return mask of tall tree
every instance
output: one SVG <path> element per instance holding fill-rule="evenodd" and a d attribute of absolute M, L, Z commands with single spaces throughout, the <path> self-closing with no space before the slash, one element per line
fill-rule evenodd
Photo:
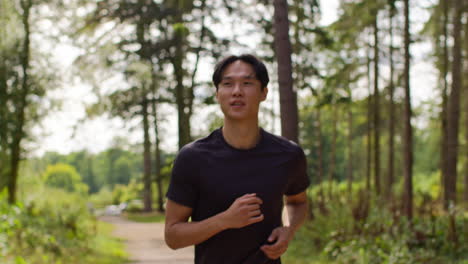
<path fill-rule="evenodd" d="M 404 0 L 404 74 L 404 89 L 405 93 L 404 102 L 404 120 L 403 143 L 403 159 L 404 165 L 403 172 L 404 176 L 403 213 L 410 219 L 412 219 L 413 213 L 413 185 L 412 181 L 413 165 L 413 155 L 412 128 L 411 123 L 412 111 L 411 104 L 410 81 L 410 13 L 409 0 Z"/>
<path fill-rule="evenodd" d="M 379 37 L 378 14 L 379 14 L 377 6 L 375 6 L 372 11 L 374 16 L 373 25 L 373 46 L 374 58 L 373 62 L 374 68 L 374 83 L 373 108 L 374 140 L 374 177 L 375 191 L 377 195 L 380 195 L 381 190 L 380 173 L 380 105 L 379 82 L 379 54 L 380 50 L 379 45 Z"/>
<path fill-rule="evenodd" d="M 464 201 L 468 203 L 468 100 L 465 100 L 465 155 L 465 164 L 464 169 L 465 167 L 464 186 Z M 468 56 L 468 23 L 465 23 L 464 36 L 465 58 L 467 58 Z M 468 96 L 468 78 L 465 76 L 468 76 L 468 64 L 464 66 L 464 89 L 465 97 Z"/>
<path fill-rule="evenodd" d="M 448 19 L 449 15 L 448 10 L 448 1 L 444 0 L 441 0 L 439 4 L 442 6 L 443 13 L 442 26 L 443 38 L 441 42 L 442 50 L 442 55 L 441 76 L 443 84 L 442 93 L 441 129 L 441 158 L 440 162 L 441 170 L 441 180 L 443 192 L 443 197 L 446 197 L 445 194 L 448 190 L 447 189 L 447 172 L 446 168 L 447 164 L 447 155 L 448 147 L 447 149 L 448 139 L 447 123 L 448 113 L 448 84 L 447 77 L 449 69 L 448 38 Z"/>
<path fill-rule="evenodd" d="M 296 92 L 293 88 L 291 55 L 292 51 L 289 33 L 288 4 L 286 0 L 274 0 L 274 34 L 275 52 L 277 60 L 279 89 L 280 93 L 280 105 L 281 119 L 282 135 L 287 138 L 296 142 L 298 142 L 298 120 L 297 97 Z"/>
<path fill-rule="evenodd" d="M 448 100 L 447 134 L 447 148 L 446 181 L 446 190 L 444 198 L 444 205 L 447 209 L 450 203 L 456 203 L 457 164 L 458 158 L 458 147 L 459 143 L 458 138 L 460 114 L 460 95 L 462 83 L 462 77 L 461 72 L 463 67 L 461 49 L 462 14 L 464 9 L 462 0 L 454 0 L 453 13 L 453 49 L 452 72 L 452 80 L 451 91 Z"/>
<path fill-rule="evenodd" d="M 144 137 L 143 146 L 144 151 L 143 155 L 144 159 L 143 190 L 143 195 L 144 211 L 148 212 L 152 212 L 152 182 L 151 145 L 150 135 L 149 114 L 149 102 L 148 97 L 150 90 L 146 81 L 142 81 L 141 84 L 142 93 L 141 104 L 143 124 L 143 133 Z M 136 39 L 141 48 L 139 54 L 141 60 L 151 61 L 151 56 L 146 53 L 145 51 L 149 42 L 148 42 L 146 38 L 148 34 L 149 26 L 150 22 L 146 19 L 144 15 L 140 15 L 136 25 Z M 144 0 L 138 0 L 141 7 L 145 6 Z M 147 67 L 151 69 L 153 67 Z"/>
<path fill-rule="evenodd" d="M 161 160 L 160 137 L 159 120 L 158 104 L 156 103 L 158 95 L 157 90 L 157 86 L 158 82 L 157 78 L 156 73 L 153 65 L 152 70 L 152 91 L 153 99 L 151 104 L 152 108 L 153 118 L 153 126 L 155 137 L 155 145 L 154 143 L 155 150 L 154 155 L 155 161 L 155 165 L 154 172 L 158 198 L 158 212 L 164 212 L 164 206 L 162 184 L 162 178 L 161 169 L 162 165 Z"/>
<path fill-rule="evenodd" d="M 151 169 L 151 143 L 149 133 L 150 126 L 149 125 L 149 105 L 148 98 L 146 98 L 146 93 L 144 93 L 141 104 L 142 110 L 143 124 L 144 140 L 143 144 L 144 148 L 144 169 L 143 182 L 144 186 L 143 193 L 144 211 L 148 212 L 152 212 L 152 183 L 151 174 L 152 176 Z"/>
<path fill-rule="evenodd" d="M 318 177 L 317 181 L 321 186 L 319 191 L 319 195 L 323 201 L 323 179 L 324 171 L 323 166 L 324 168 L 323 155 L 323 144 L 322 135 L 321 110 L 320 106 L 318 106 L 316 112 L 316 124 L 315 128 L 316 130 L 316 137 L 317 139 L 316 143 L 317 147 L 318 163 Z"/>
<path fill-rule="evenodd" d="M 332 121 L 331 119 L 332 127 L 332 141 L 331 146 L 330 157 L 329 178 L 329 192 L 330 200 L 332 197 L 332 188 L 336 165 L 336 154 L 337 136 L 338 130 L 337 132 L 338 120 L 338 104 L 336 98 L 336 92 L 334 88 L 333 90 L 333 97 L 332 101 L 330 105 L 332 113 Z"/>
<path fill-rule="evenodd" d="M 372 96 L 371 87 L 370 62 L 371 60 L 369 56 L 367 58 L 367 83 L 368 87 L 367 104 L 367 120 L 366 125 L 367 123 L 366 130 L 366 154 L 367 152 L 366 159 L 366 189 L 369 193 L 371 189 L 371 181 L 372 169 L 371 171 L 372 163 L 372 124 L 371 120 L 372 114 Z"/>
<path fill-rule="evenodd" d="M 394 166 L 395 137 L 395 112 L 394 91 L 395 87 L 394 82 L 394 43 L 393 24 L 394 18 L 396 11 L 395 0 L 389 0 L 389 32 L 390 36 L 389 55 L 390 70 L 389 91 L 389 138 L 388 161 L 388 173 L 386 185 L 386 196 L 388 200 L 392 194 L 392 188 L 395 180 L 394 177 Z"/>
<path fill-rule="evenodd" d="M 21 144 L 25 136 L 26 108 L 28 107 L 28 103 L 27 98 L 31 89 L 31 84 L 29 79 L 30 61 L 30 13 L 32 5 L 32 0 L 22 0 L 20 4 L 22 11 L 22 22 L 24 33 L 24 37 L 22 45 L 22 51 L 20 55 L 22 78 L 21 91 L 19 94 L 19 99 L 16 106 L 18 110 L 15 117 L 17 121 L 13 134 L 12 144 L 10 150 L 11 159 L 10 160 L 10 174 L 8 184 L 8 199 L 10 203 L 16 203 L 16 192 L 17 186 L 19 165 L 21 158 Z"/>

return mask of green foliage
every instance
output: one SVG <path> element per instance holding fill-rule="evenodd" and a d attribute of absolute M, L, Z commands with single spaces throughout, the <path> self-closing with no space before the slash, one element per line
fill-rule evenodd
<path fill-rule="evenodd" d="M 174 33 L 178 38 L 184 38 L 188 36 L 189 32 L 189 30 L 184 23 L 177 23 L 173 25 Z"/>
<path fill-rule="evenodd" d="M 119 204 L 124 202 L 128 202 L 132 200 L 139 199 L 141 198 L 141 193 L 143 189 L 143 184 L 134 180 L 133 180 L 127 185 L 116 185 L 112 193 L 112 200 L 113 204 Z"/>
<path fill-rule="evenodd" d="M 81 177 L 83 182 L 89 186 L 89 191 L 91 194 L 96 193 L 102 188 L 106 186 L 111 190 L 115 184 L 127 185 L 133 179 L 138 178 L 142 172 L 142 156 L 132 151 L 125 150 L 120 147 L 114 147 L 97 154 L 92 154 L 85 151 L 73 152 L 67 155 L 63 155 L 51 152 L 45 153 L 43 157 L 30 160 L 28 162 L 33 169 L 40 172 L 44 171 L 48 166 L 60 163 L 73 166 Z"/>
<path fill-rule="evenodd" d="M 108 187 L 104 187 L 99 190 L 99 192 L 90 195 L 89 198 L 89 202 L 96 208 L 103 208 L 107 205 L 113 204 L 113 193 Z"/>
<path fill-rule="evenodd" d="M 432 179 L 436 179 L 438 175 L 431 175 L 427 183 L 416 183 L 415 188 L 416 200 L 425 202 L 416 203 L 418 213 L 411 222 L 401 215 L 397 205 L 373 198 L 364 192 L 353 192 L 353 201 L 349 202 L 344 184 L 333 185 L 333 198 L 319 198 L 320 188 L 327 190 L 328 186 L 317 186 L 311 189 L 309 193 L 314 198 L 312 212 L 313 218 L 302 227 L 291 244 L 285 257 L 286 263 L 295 263 L 378 264 L 394 264 L 398 263 L 427 264 L 464 263 L 468 256 L 468 216 L 456 211 L 453 217 L 457 238 L 455 243 L 450 237 L 450 226 L 451 216 L 437 212 L 436 201 L 432 199 L 431 193 L 434 184 Z M 371 202 L 366 202 L 369 196 Z M 358 189 L 356 185 L 352 189 Z"/>
<path fill-rule="evenodd" d="M 36 264 L 49 263 L 68 263 L 72 264 L 93 263 L 122 263 L 126 260 L 122 244 L 109 237 L 109 232 L 105 233 L 98 229 L 99 224 L 95 218 L 89 214 L 85 201 L 81 195 L 69 193 L 59 189 L 48 188 L 40 189 L 35 190 L 40 198 L 33 201 L 10 206 L 6 202 L 5 191 L 0 196 L 0 245 L 0 258 L 5 264 L 22 263 Z"/>
<path fill-rule="evenodd" d="M 59 188 L 63 189 L 69 192 L 88 193 L 88 187 L 82 182 L 81 177 L 77 172 L 75 168 L 71 166 L 66 164 L 59 163 L 57 164 L 48 166 L 44 174 L 44 180 L 46 184 L 52 187 Z"/>
<path fill-rule="evenodd" d="M 441 179 L 440 171 L 438 171 L 430 174 L 416 173 L 413 180 L 414 184 L 414 193 L 416 193 L 417 204 L 422 202 L 421 199 L 427 199 L 436 200 L 440 196 L 441 192 L 441 187 L 440 183 Z"/>

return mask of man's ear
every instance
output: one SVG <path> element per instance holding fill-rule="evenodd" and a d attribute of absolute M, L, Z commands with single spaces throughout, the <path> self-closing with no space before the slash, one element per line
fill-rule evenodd
<path fill-rule="evenodd" d="M 262 101 L 266 100 L 268 92 L 268 88 L 266 87 L 264 87 L 262 91 L 262 96 L 261 101 Z"/>

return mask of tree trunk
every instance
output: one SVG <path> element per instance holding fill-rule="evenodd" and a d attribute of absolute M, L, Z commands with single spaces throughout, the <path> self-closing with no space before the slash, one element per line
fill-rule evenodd
<path fill-rule="evenodd" d="M 191 142 L 191 138 L 190 115 L 192 106 L 191 103 L 193 96 L 193 90 L 184 86 L 184 80 L 186 73 L 183 66 L 183 62 L 186 56 L 186 52 L 184 47 L 186 44 L 187 31 L 181 27 L 175 30 L 174 43 L 175 41 L 175 53 L 171 61 L 176 82 L 175 93 L 178 115 L 178 127 L 179 149 L 190 142 Z M 175 19 L 175 23 L 179 25 L 183 25 L 183 20 L 182 13 L 179 13 Z"/>
<path fill-rule="evenodd" d="M 389 51 L 390 69 L 389 97 L 390 95 L 389 104 L 389 144 L 388 171 L 387 184 L 385 188 L 386 192 L 386 196 L 387 200 L 391 200 L 393 194 L 394 174 L 394 159 L 395 145 L 394 141 L 395 135 L 395 113 L 394 90 L 394 63 L 393 59 L 394 55 L 393 38 L 394 38 L 393 33 L 393 19 L 395 12 L 395 6 L 391 4 L 390 11 L 390 47 Z"/>
<path fill-rule="evenodd" d="M 403 147 L 404 151 L 403 155 L 404 159 L 403 161 L 404 165 L 404 193 L 403 198 L 404 214 L 410 219 L 412 219 L 413 211 L 413 190 L 412 177 L 413 159 L 412 132 L 411 119 L 412 113 L 410 87 L 410 56 L 409 49 L 410 43 L 409 4 L 409 0 L 404 0 L 404 12 L 405 16 L 404 31 L 404 86 L 405 93 L 404 104 L 404 120 Z"/>
<path fill-rule="evenodd" d="M 375 191 L 377 195 L 380 195 L 381 190 L 380 175 L 380 124 L 379 126 L 380 118 L 380 106 L 379 84 L 378 86 L 379 78 L 379 39 L 378 35 L 379 31 L 377 19 L 378 17 L 378 12 L 379 11 L 375 10 L 374 29 L 374 97 L 374 105 L 373 110 L 374 114 L 373 118 L 374 124 L 374 177 Z"/>
<path fill-rule="evenodd" d="M 292 64 L 291 57 L 292 51 L 289 34 L 288 4 L 286 0 L 274 0 L 274 35 L 275 51 L 277 59 L 278 71 L 278 77 L 280 96 L 280 107 L 281 119 L 282 135 L 287 138 L 298 143 L 298 120 L 297 97 L 296 93 L 293 89 L 292 70 Z"/>
<path fill-rule="evenodd" d="M 148 101 L 146 97 L 146 93 L 144 93 L 144 97 L 142 103 L 143 126 L 144 132 L 144 178 L 143 176 L 144 189 L 143 193 L 144 209 L 145 212 L 152 212 L 152 190 L 151 167 L 151 144 L 149 134 Z"/>
<path fill-rule="evenodd" d="M 367 125 L 366 148 L 367 146 L 366 154 L 367 152 L 366 159 L 367 157 L 366 164 L 366 191 L 370 193 L 371 187 L 371 171 L 372 151 L 371 153 L 372 147 L 372 125 L 371 121 L 372 113 L 371 111 L 372 107 L 372 95 L 371 88 L 370 65 L 370 59 L 369 56 L 367 62 L 368 82 L 368 86 L 367 109 Z"/>
<path fill-rule="evenodd" d="M 350 93 L 350 102 L 348 106 L 348 158 L 347 171 L 348 189 L 349 197 L 351 200 L 352 196 L 352 192 L 353 174 L 353 116 L 352 105 L 352 101 L 351 90 Z"/>
<path fill-rule="evenodd" d="M 9 132 L 8 134 L 7 109 L 7 73 L 6 74 L 7 68 L 4 60 L 0 60 L 0 163 L 0 192 L 7 186 L 8 182 L 7 180 L 9 177 L 8 173 L 10 164 L 9 160 L 8 147 L 8 140 Z"/>
<path fill-rule="evenodd" d="M 177 41 L 176 48 L 176 53 L 175 58 L 173 62 L 174 73 L 176 78 L 176 84 L 175 93 L 177 106 L 178 116 L 178 127 L 179 149 L 180 149 L 191 141 L 190 128 L 190 119 L 188 115 L 189 111 L 190 111 L 189 106 L 187 103 L 189 99 L 185 90 L 183 82 L 184 76 L 183 63 L 184 53 L 181 41 Z"/>
<path fill-rule="evenodd" d="M 462 0 L 455 0 L 453 9 L 455 13 L 453 17 L 454 21 L 453 37 L 454 41 L 453 50 L 452 73 L 452 85 L 448 103 L 447 132 L 448 140 L 447 145 L 448 149 L 447 154 L 447 165 L 446 169 L 447 175 L 446 174 L 447 191 L 445 195 L 445 205 L 447 206 L 451 203 L 456 204 L 456 194 L 457 172 L 458 150 L 458 137 L 460 113 L 460 92 L 462 83 L 461 68 L 462 70 L 461 49 L 461 23 L 463 8 L 463 4 Z"/>
<path fill-rule="evenodd" d="M 447 177 L 446 166 L 447 168 L 447 144 L 448 140 L 447 127 L 447 115 L 448 103 L 447 105 L 448 98 L 447 94 L 448 88 L 448 84 L 447 80 L 449 59 L 448 56 L 448 6 L 447 0 L 440 0 L 443 10 L 443 51 L 442 79 L 443 81 L 442 100 L 441 123 L 441 158 L 440 162 L 441 172 L 442 193 L 444 198 L 444 208 L 447 209 L 448 205 L 446 195 L 447 191 L 448 193 L 447 186 L 448 186 L 446 181 Z"/>
<path fill-rule="evenodd" d="M 467 204 L 468 202 L 468 100 L 465 100 L 465 162 L 464 191 L 464 200 Z M 463 69 L 465 71 L 463 80 L 464 86 L 464 93 L 465 91 L 464 98 L 468 97 L 468 78 L 465 76 L 468 76 L 468 65 L 464 65 Z M 465 23 L 465 37 L 464 42 L 465 52 L 465 56 L 468 57 L 468 23 Z"/>
<path fill-rule="evenodd" d="M 15 129 L 13 136 L 13 140 L 11 148 L 11 155 L 10 174 L 8 182 L 8 201 L 12 204 L 16 202 L 16 195 L 19 165 L 21 158 L 21 143 L 24 137 L 25 112 L 27 105 L 27 96 L 30 90 L 29 83 L 30 46 L 30 25 L 29 21 L 30 11 L 32 4 L 32 0 L 21 0 L 21 6 L 23 11 L 22 18 L 24 33 L 23 50 L 21 55 L 21 64 L 23 76 L 20 96 L 17 108 L 17 117 Z"/>
<path fill-rule="evenodd" d="M 156 100 L 157 100 L 156 84 L 156 80 L 154 70 L 152 70 L 152 74 L 153 78 L 152 79 L 153 93 L 152 108 L 154 121 L 155 145 L 155 179 L 157 188 L 158 196 L 158 211 L 163 213 L 164 209 L 164 205 L 163 196 L 164 196 L 162 188 L 161 162 L 160 141 L 159 128 L 158 113 Z"/>
<path fill-rule="evenodd" d="M 328 173 L 329 173 L 329 194 L 330 200 L 332 197 L 332 187 L 336 164 L 336 151 L 337 129 L 337 124 L 338 120 L 337 115 L 338 115 L 337 111 L 338 111 L 337 107 L 338 107 L 336 102 L 334 102 L 330 105 L 332 108 L 332 140 L 330 158 L 330 165 Z"/>
<path fill-rule="evenodd" d="M 323 202 L 323 200 L 323 171 L 323 156 L 322 135 L 321 114 L 321 110 L 319 107 L 317 110 L 316 124 L 317 138 L 318 159 L 318 182 L 320 185 L 319 194 Z"/>

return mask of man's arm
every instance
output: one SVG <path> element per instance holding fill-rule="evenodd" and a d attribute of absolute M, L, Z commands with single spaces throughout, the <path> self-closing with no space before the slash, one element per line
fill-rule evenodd
<path fill-rule="evenodd" d="M 293 235 L 297 230 L 302 225 L 306 218 L 308 211 L 307 195 L 305 191 L 296 195 L 286 196 L 286 207 L 288 214 L 289 222 L 289 226 L 291 230 Z"/>
<path fill-rule="evenodd" d="M 295 195 L 286 196 L 285 201 L 288 214 L 289 222 L 289 226 L 279 227 L 274 229 L 268 239 L 268 243 L 269 242 L 275 243 L 271 245 L 265 245 L 260 248 L 270 259 L 276 259 L 286 252 L 289 243 L 293 238 L 295 233 L 303 223 L 307 215 L 307 208 L 308 208 L 306 191 L 305 191 Z"/>
<path fill-rule="evenodd" d="M 191 216 L 193 209 L 170 200 L 167 201 L 166 210 L 165 233 L 165 240 L 168 246 L 173 249 L 181 248 L 201 243 L 222 231 L 231 228 L 239 228 L 262 221 L 264 217 L 260 210 L 261 199 L 254 194 L 247 194 L 236 199 L 230 207 L 225 211 L 204 220 L 188 222 L 189 217 Z"/>

